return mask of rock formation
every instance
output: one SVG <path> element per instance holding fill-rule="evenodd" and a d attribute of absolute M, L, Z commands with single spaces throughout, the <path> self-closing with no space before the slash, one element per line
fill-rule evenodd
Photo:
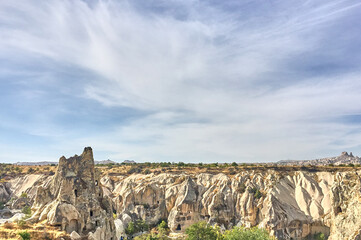
<path fill-rule="evenodd" d="M 9 201 L 11 193 L 10 188 L 8 183 L 0 183 L 0 202 L 3 203 L 7 203 L 5 202 Z"/>
<path fill-rule="evenodd" d="M 335 157 L 331 157 L 318 159 L 310 160 L 284 160 L 277 162 L 277 164 L 284 165 L 312 165 L 323 166 L 332 164 L 333 165 L 342 165 L 340 164 L 348 165 L 346 164 L 360 165 L 361 163 L 361 158 L 357 156 L 354 156 L 352 152 L 351 151 L 349 155 L 348 152 L 344 151 L 339 156 Z"/>
<path fill-rule="evenodd" d="M 178 174 L 143 175 L 139 174 L 128 177 L 107 185 L 114 196 L 114 200 L 120 220 L 125 227 L 131 220 L 142 219 L 151 224 L 156 224 L 161 219 L 167 219 L 170 229 L 175 232 L 183 232 L 189 225 L 202 220 L 214 224 L 218 224 L 223 230 L 236 225 L 249 226 L 258 226 L 266 228 L 279 239 L 302 239 L 322 232 L 332 240 L 341 239 L 357 239 L 358 231 L 361 227 L 361 220 L 360 180 L 357 173 L 353 172 L 334 173 L 326 172 L 313 173 L 300 171 L 288 173 L 270 170 L 261 172 L 244 171 L 232 177 L 221 174 L 214 175 L 205 173 L 192 175 Z"/>
<path fill-rule="evenodd" d="M 141 174 L 101 176 L 94 168 L 94 162 L 91 148 L 85 148 L 82 155 L 69 158 L 61 157 L 55 176 L 25 175 L 14 179 L 0 187 L 4 199 L 14 196 L 20 197 L 22 192 L 26 191 L 34 213 L 29 222 L 39 222 L 46 221 L 49 225 L 57 226 L 69 233 L 74 239 L 81 238 L 108 240 L 118 239 L 131 221 L 142 220 L 154 227 L 162 220 L 167 220 L 171 231 L 181 233 L 189 226 L 198 221 L 205 221 L 211 224 L 217 224 L 223 229 L 228 229 L 234 226 L 257 226 L 267 229 L 279 239 L 304 239 L 323 232 L 331 240 L 348 239 L 352 240 L 361 239 L 361 170 L 357 168 L 333 168 L 333 172 L 317 172 L 305 170 L 301 171 L 287 171 L 285 167 L 278 170 L 265 169 L 251 170 L 242 169 L 231 175 L 208 173 L 184 173 Z M 352 154 L 343 153 L 343 157 L 352 159 Z M 113 213 L 118 217 L 113 221 Z"/>
<path fill-rule="evenodd" d="M 115 240 L 115 227 L 112 215 L 112 204 L 109 198 L 105 197 L 100 186 L 100 177 L 95 170 L 92 149 L 88 146 L 81 155 L 68 158 L 61 157 L 55 174 L 49 182 L 37 188 L 33 206 L 34 213 L 29 221 L 36 222 L 46 220 L 48 224 L 60 227 L 67 232 L 74 235 L 88 236 L 88 239 Z"/>

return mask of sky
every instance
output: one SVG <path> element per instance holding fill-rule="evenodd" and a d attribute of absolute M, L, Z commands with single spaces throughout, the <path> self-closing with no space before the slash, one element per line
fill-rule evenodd
<path fill-rule="evenodd" d="M 140 162 L 154 161 L 179 162 L 266 162 L 290 159 L 312 159 L 338 155 L 343 151 L 352 151 L 356 156 L 361 154 L 361 2 L 357 0 L 229 0 L 225 1 L 171 0 L 87 0 L 1 0 L 0 5 L 0 162 L 35 161 L 57 161 L 63 154 L 67 157 L 80 154 L 85 146 L 92 146 L 96 160 L 110 159 L 116 161 L 130 159 Z"/>

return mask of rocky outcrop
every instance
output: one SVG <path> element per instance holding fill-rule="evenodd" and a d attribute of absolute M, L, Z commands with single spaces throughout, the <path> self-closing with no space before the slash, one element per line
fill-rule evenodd
<path fill-rule="evenodd" d="M 201 221 L 219 225 L 223 229 L 228 229 L 234 226 L 259 227 L 267 229 L 279 239 L 304 239 L 323 232 L 330 240 L 347 239 L 361 239 L 361 171 L 356 168 L 340 168 L 340 173 L 335 169 L 331 172 L 293 171 L 264 169 L 252 170 L 240 170 L 234 175 L 203 173 L 182 173 L 142 174 L 101 176 L 95 169 L 92 148 L 85 148 L 82 155 L 69 158 L 61 157 L 55 176 L 27 175 L 12 180 L 0 187 L 0 196 L 7 200 L 14 195 L 17 205 L 32 204 L 33 215 L 28 221 L 33 222 L 40 222 L 44 221 L 65 231 L 74 239 L 80 239 L 114 240 L 126 235 L 124 231 L 131 221 L 142 219 L 150 225 L 156 225 L 162 220 L 167 220 L 171 232 L 182 232 L 193 223 Z M 351 153 L 343 153 L 340 158 L 354 158 Z M 21 195 L 25 192 L 28 197 L 23 202 Z M 116 220 L 113 220 L 113 213 L 116 213 Z"/>
<path fill-rule="evenodd" d="M 162 219 L 167 219 L 170 229 L 175 232 L 182 232 L 190 225 L 201 220 L 220 225 L 224 230 L 236 225 L 249 226 L 257 226 L 269 229 L 273 235 L 280 239 L 302 239 L 318 233 L 323 233 L 331 239 L 357 239 L 361 225 L 361 215 L 360 180 L 357 172 L 332 173 L 326 172 L 313 173 L 300 171 L 288 173 L 270 170 L 261 172 L 242 172 L 232 177 L 221 174 L 214 175 L 205 173 L 192 175 L 180 174 L 141 175 L 141 174 L 132 175 L 115 183 L 114 189 L 109 189 L 114 196 L 113 200 L 117 209 L 119 225 L 126 226 L 130 220 L 142 219 L 151 224 L 156 224 Z M 103 182 L 109 182 L 105 177 Z"/>
<path fill-rule="evenodd" d="M 357 156 L 354 156 L 352 152 L 349 153 L 344 151 L 339 156 L 335 157 L 331 157 L 318 159 L 310 160 L 284 160 L 277 162 L 277 164 L 284 165 L 309 165 L 324 166 L 332 164 L 333 165 L 342 165 L 340 164 L 346 165 L 351 164 L 356 165 L 360 165 L 361 163 L 361 158 Z"/>
<path fill-rule="evenodd" d="M 68 158 L 61 157 L 55 174 L 49 181 L 38 187 L 34 200 L 33 209 L 34 213 L 29 221 L 33 222 L 37 222 L 45 220 L 48 224 L 61 227 L 61 229 L 75 236 L 88 236 L 89 239 L 115 240 L 115 227 L 112 215 L 112 204 L 109 198 L 105 197 L 102 189 L 100 185 L 100 176 L 95 170 L 92 149 L 89 147 L 84 149 L 82 155 Z"/>
<path fill-rule="evenodd" d="M 5 203 L 10 200 L 11 192 L 10 187 L 9 189 L 9 185 L 10 184 L 2 182 L 4 183 L 0 183 L 0 201 L 1 203 Z"/>

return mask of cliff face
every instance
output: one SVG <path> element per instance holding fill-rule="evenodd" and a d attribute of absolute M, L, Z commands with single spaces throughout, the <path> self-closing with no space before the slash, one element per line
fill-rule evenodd
<path fill-rule="evenodd" d="M 41 186 L 37 187 L 37 191 L 35 195 L 33 207 L 34 213 L 32 217 L 29 221 L 36 222 L 46 220 L 48 224 L 59 227 L 69 233 L 75 232 L 81 235 L 86 235 L 91 239 L 115 239 L 115 227 L 112 215 L 112 204 L 110 199 L 103 196 L 103 191 L 100 185 L 100 176 L 95 172 L 93 154 L 91 148 L 85 148 L 81 156 L 76 155 L 68 159 L 64 157 L 60 158 L 56 174 Z"/>
<path fill-rule="evenodd" d="M 313 173 L 305 172 L 293 172 L 288 174 L 272 171 L 265 171 L 261 173 L 249 172 L 242 172 L 232 177 L 221 174 L 213 175 L 209 174 L 187 175 L 183 174 L 135 175 L 111 183 L 108 177 L 101 180 L 112 195 L 119 216 L 125 226 L 131 217 L 144 219 L 148 223 L 156 224 L 161 219 L 167 219 L 172 232 L 182 231 L 187 227 L 195 222 L 202 220 L 212 224 L 217 223 L 223 228 L 229 228 L 236 225 L 254 226 L 258 225 L 267 228 L 279 239 L 300 239 L 318 233 L 323 233 L 331 239 L 360 239 L 361 219 L 360 179 L 357 172 L 330 173 L 326 172 Z"/>
<path fill-rule="evenodd" d="M 78 234 L 89 239 L 115 240 L 124 234 L 124 228 L 132 221 L 142 219 L 152 226 L 166 219 L 172 232 L 182 232 L 189 226 L 198 221 L 206 221 L 212 224 L 218 224 L 224 230 L 238 225 L 247 226 L 259 226 L 267 229 L 279 239 L 302 239 L 322 232 L 332 240 L 345 239 L 361 239 L 361 215 L 360 178 L 361 170 L 334 172 L 286 171 L 264 170 L 240 170 L 237 175 L 228 176 L 224 174 L 195 173 L 191 174 L 184 173 L 140 174 L 133 174 L 129 176 L 101 176 L 94 168 L 94 162 L 91 148 L 85 148 L 82 155 L 69 158 L 61 157 L 55 176 L 27 175 L 14 179 L 2 185 L 0 197 L 6 200 L 14 196 L 20 196 L 22 192 L 27 192 L 34 213 L 29 222 L 46 222 L 51 225 L 57 226 L 69 233 Z M 117 213 L 117 219 L 113 221 L 113 213 Z"/>

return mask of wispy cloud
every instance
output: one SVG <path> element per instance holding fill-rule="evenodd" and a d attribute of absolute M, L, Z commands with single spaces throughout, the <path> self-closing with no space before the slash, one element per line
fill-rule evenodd
<path fill-rule="evenodd" d="M 1 98 L 1 112 L 0 128 L 9 130 L 0 143 L 4 147 L 20 144 L 14 139 L 7 143 L 6 136 L 15 132 L 43 138 L 43 146 L 35 149 L 47 148 L 49 158 L 63 151 L 70 154 L 84 145 L 91 145 L 100 152 L 99 158 L 172 161 L 267 161 L 288 158 L 309 158 L 335 154 L 342 150 L 357 151 L 361 137 L 358 123 L 342 120 L 348 116 L 359 115 L 361 111 L 361 94 L 356 90 L 360 88 L 360 39 L 354 26 L 359 22 L 360 2 L 349 0 L 287 2 L 253 1 L 204 2 L 191 0 L 183 1 L 70 1 L 4 1 L 0 3 L 0 79 L 4 94 Z M 24 149 L 35 148 L 30 139 L 22 145 Z"/>

